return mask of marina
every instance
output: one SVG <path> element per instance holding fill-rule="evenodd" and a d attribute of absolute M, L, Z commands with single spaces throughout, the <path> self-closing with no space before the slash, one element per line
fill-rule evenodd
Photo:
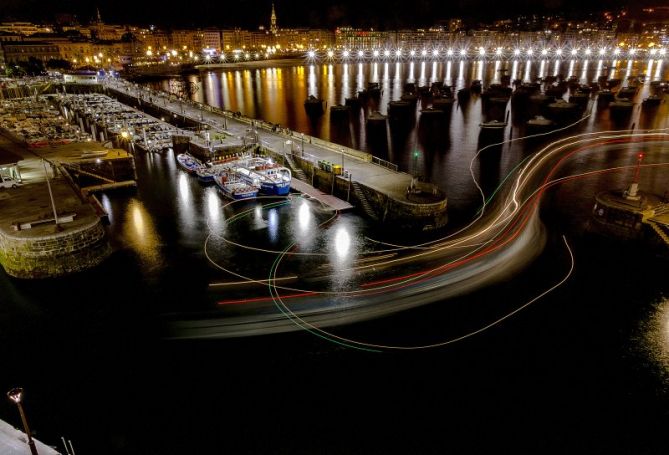
<path fill-rule="evenodd" d="M 258 120 L 250 119 L 211 107 L 175 99 L 169 94 L 134 85 L 123 81 L 111 80 L 106 83 L 107 92 L 117 94 L 126 102 L 144 106 L 178 119 L 206 127 L 206 134 L 222 134 L 230 144 L 226 154 L 212 146 L 194 144 L 190 139 L 186 141 L 191 154 L 202 161 L 214 161 L 225 157 L 232 153 L 236 155 L 243 154 L 248 147 L 257 147 L 260 152 L 281 163 L 295 175 L 302 174 L 302 180 L 311 178 L 308 184 L 343 200 L 352 201 L 373 219 L 392 221 L 398 229 L 432 230 L 446 225 L 446 197 L 436 186 L 427 182 L 416 184 L 414 176 L 396 170 L 395 165 L 366 153 L 289 130 Z M 323 161 L 341 163 L 340 173 L 321 169 L 317 164 Z"/>

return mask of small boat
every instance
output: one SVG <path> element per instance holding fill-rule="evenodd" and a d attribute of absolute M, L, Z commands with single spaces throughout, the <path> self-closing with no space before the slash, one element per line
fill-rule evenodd
<path fill-rule="evenodd" d="M 387 116 L 384 115 L 377 111 L 374 111 L 368 116 L 367 121 L 367 125 L 384 125 L 386 124 Z"/>
<path fill-rule="evenodd" d="M 336 118 L 347 117 L 350 110 L 349 106 L 338 104 L 330 107 L 330 118 Z"/>
<path fill-rule="evenodd" d="M 422 109 L 421 112 L 421 119 L 426 118 L 433 118 L 442 117 L 446 114 L 443 110 L 434 108 L 432 107 L 427 107 L 429 108 Z"/>
<path fill-rule="evenodd" d="M 610 103 L 609 106 L 612 114 L 630 114 L 634 107 L 634 103 L 630 100 L 625 98 L 620 98 L 615 101 Z"/>
<path fill-rule="evenodd" d="M 223 194 L 227 197 L 234 200 L 240 200 L 249 199 L 257 197 L 259 189 L 258 187 L 245 183 L 234 177 L 230 178 L 229 175 L 225 173 L 214 177 L 214 181 Z"/>
<path fill-rule="evenodd" d="M 317 116 L 324 114 L 324 102 L 322 99 L 318 98 L 313 95 L 309 95 L 309 96 L 304 103 L 305 109 L 308 115 Z"/>
<path fill-rule="evenodd" d="M 614 99 L 614 93 L 612 92 L 608 89 L 604 89 L 599 92 L 597 100 L 598 104 L 607 104 L 613 101 Z"/>
<path fill-rule="evenodd" d="M 655 107 L 660 105 L 662 101 L 661 97 L 657 95 L 652 95 L 644 99 L 642 103 L 644 107 Z"/>
<path fill-rule="evenodd" d="M 349 98 L 345 98 L 345 105 L 350 107 L 352 109 L 360 109 L 361 105 L 361 101 L 357 96 Z"/>
<path fill-rule="evenodd" d="M 556 123 L 551 120 L 539 115 L 540 116 L 536 116 L 528 121 L 527 120 L 527 124 L 528 126 L 539 127 L 549 127 L 555 125 L 555 124 Z"/>
<path fill-rule="evenodd" d="M 178 165 L 185 171 L 189 173 L 194 173 L 203 167 L 202 163 L 190 155 L 186 153 L 182 153 L 177 155 L 176 157 Z"/>
<path fill-rule="evenodd" d="M 497 120 L 493 120 L 488 122 L 483 122 L 479 125 L 481 129 L 490 129 L 497 130 L 506 128 L 507 124 L 508 124 L 506 121 L 504 122 Z"/>
<path fill-rule="evenodd" d="M 201 183 L 207 184 L 214 183 L 214 179 L 220 172 L 214 168 L 203 167 L 196 170 L 195 173 L 198 179 Z"/>
<path fill-rule="evenodd" d="M 274 195 L 281 196 L 289 194 L 291 185 L 292 178 L 291 171 L 285 167 L 277 167 L 264 170 L 257 171 L 262 177 L 260 181 L 260 192 L 266 195 Z"/>

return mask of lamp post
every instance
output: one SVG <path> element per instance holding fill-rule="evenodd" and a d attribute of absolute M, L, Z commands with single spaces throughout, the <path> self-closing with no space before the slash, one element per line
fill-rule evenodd
<path fill-rule="evenodd" d="M 301 133 L 301 143 L 302 141 L 301 148 L 301 156 L 303 159 L 304 155 L 304 133 Z"/>
<path fill-rule="evenodd" d="M 50 183 L 48 172 L 46 167 L 46 163 L 44 159 L 42 159 L 42 162 L 45 174 L 49 194 L 53 212 L 55 225 L 57 232 L 60 228 L 57 212 Z"/>
<path fill-rule="evenodd" d="M 31 455 L 38 455 L 38 453 L 29 428 L 28 423 L 22 406 L 23 388 L 14 388 L 7 392 L 8 398 L 16 404 L 18 408 L 24 429 L 28 439 L 28 444 L 30 448 Z"/>

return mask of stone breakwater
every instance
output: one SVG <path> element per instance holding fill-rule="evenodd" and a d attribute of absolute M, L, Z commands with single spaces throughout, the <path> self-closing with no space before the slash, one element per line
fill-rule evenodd
<path fill-rule="evenodd" d="M 5 230 L 0 230 L 0 263 L 8 274 L 17 278 L 52 278 L 82 271 L 98 265 L 111 254 L 111 248 L 108 243 L 104 229 L 100 220 L 96 219 L 89 223 L 72 230 L 37 236 L 24 237 L 20 235 L 13 235 Z"/>

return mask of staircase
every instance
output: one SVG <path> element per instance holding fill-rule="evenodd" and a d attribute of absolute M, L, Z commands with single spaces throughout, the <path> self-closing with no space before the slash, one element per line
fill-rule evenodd
<path fill-rule="evenodd" d="M 360 186 L 357 181 L 351 181 L 352 187 L 364 211 L 369 217 L 373 219 L 378 220 L 378 216 L 377 215 L 371 206 L 363 190 Z"/>
<path fill-rule="evenodd" d="M 651 221 L 648 221 L 648 223 L 664 242 L 669 246 L 669 236 L 661 226 L 655 222 Z"/>
<path fill-rule="evenodd" d="M 288 164 L 292 171 L 293 175 L 302 181 L 307 181 L 307 177 L 303 170 L 295 164 L 295 163 L 292 158 L 292 154 L 285 154 L 285 157 Z"/>
<path fill-rule="evenodd" d="M 669 203 L 663 203 L 659 204 L 653 208 L 654 212 L 654 216 L 663 215 L 669 213 Z"/>

